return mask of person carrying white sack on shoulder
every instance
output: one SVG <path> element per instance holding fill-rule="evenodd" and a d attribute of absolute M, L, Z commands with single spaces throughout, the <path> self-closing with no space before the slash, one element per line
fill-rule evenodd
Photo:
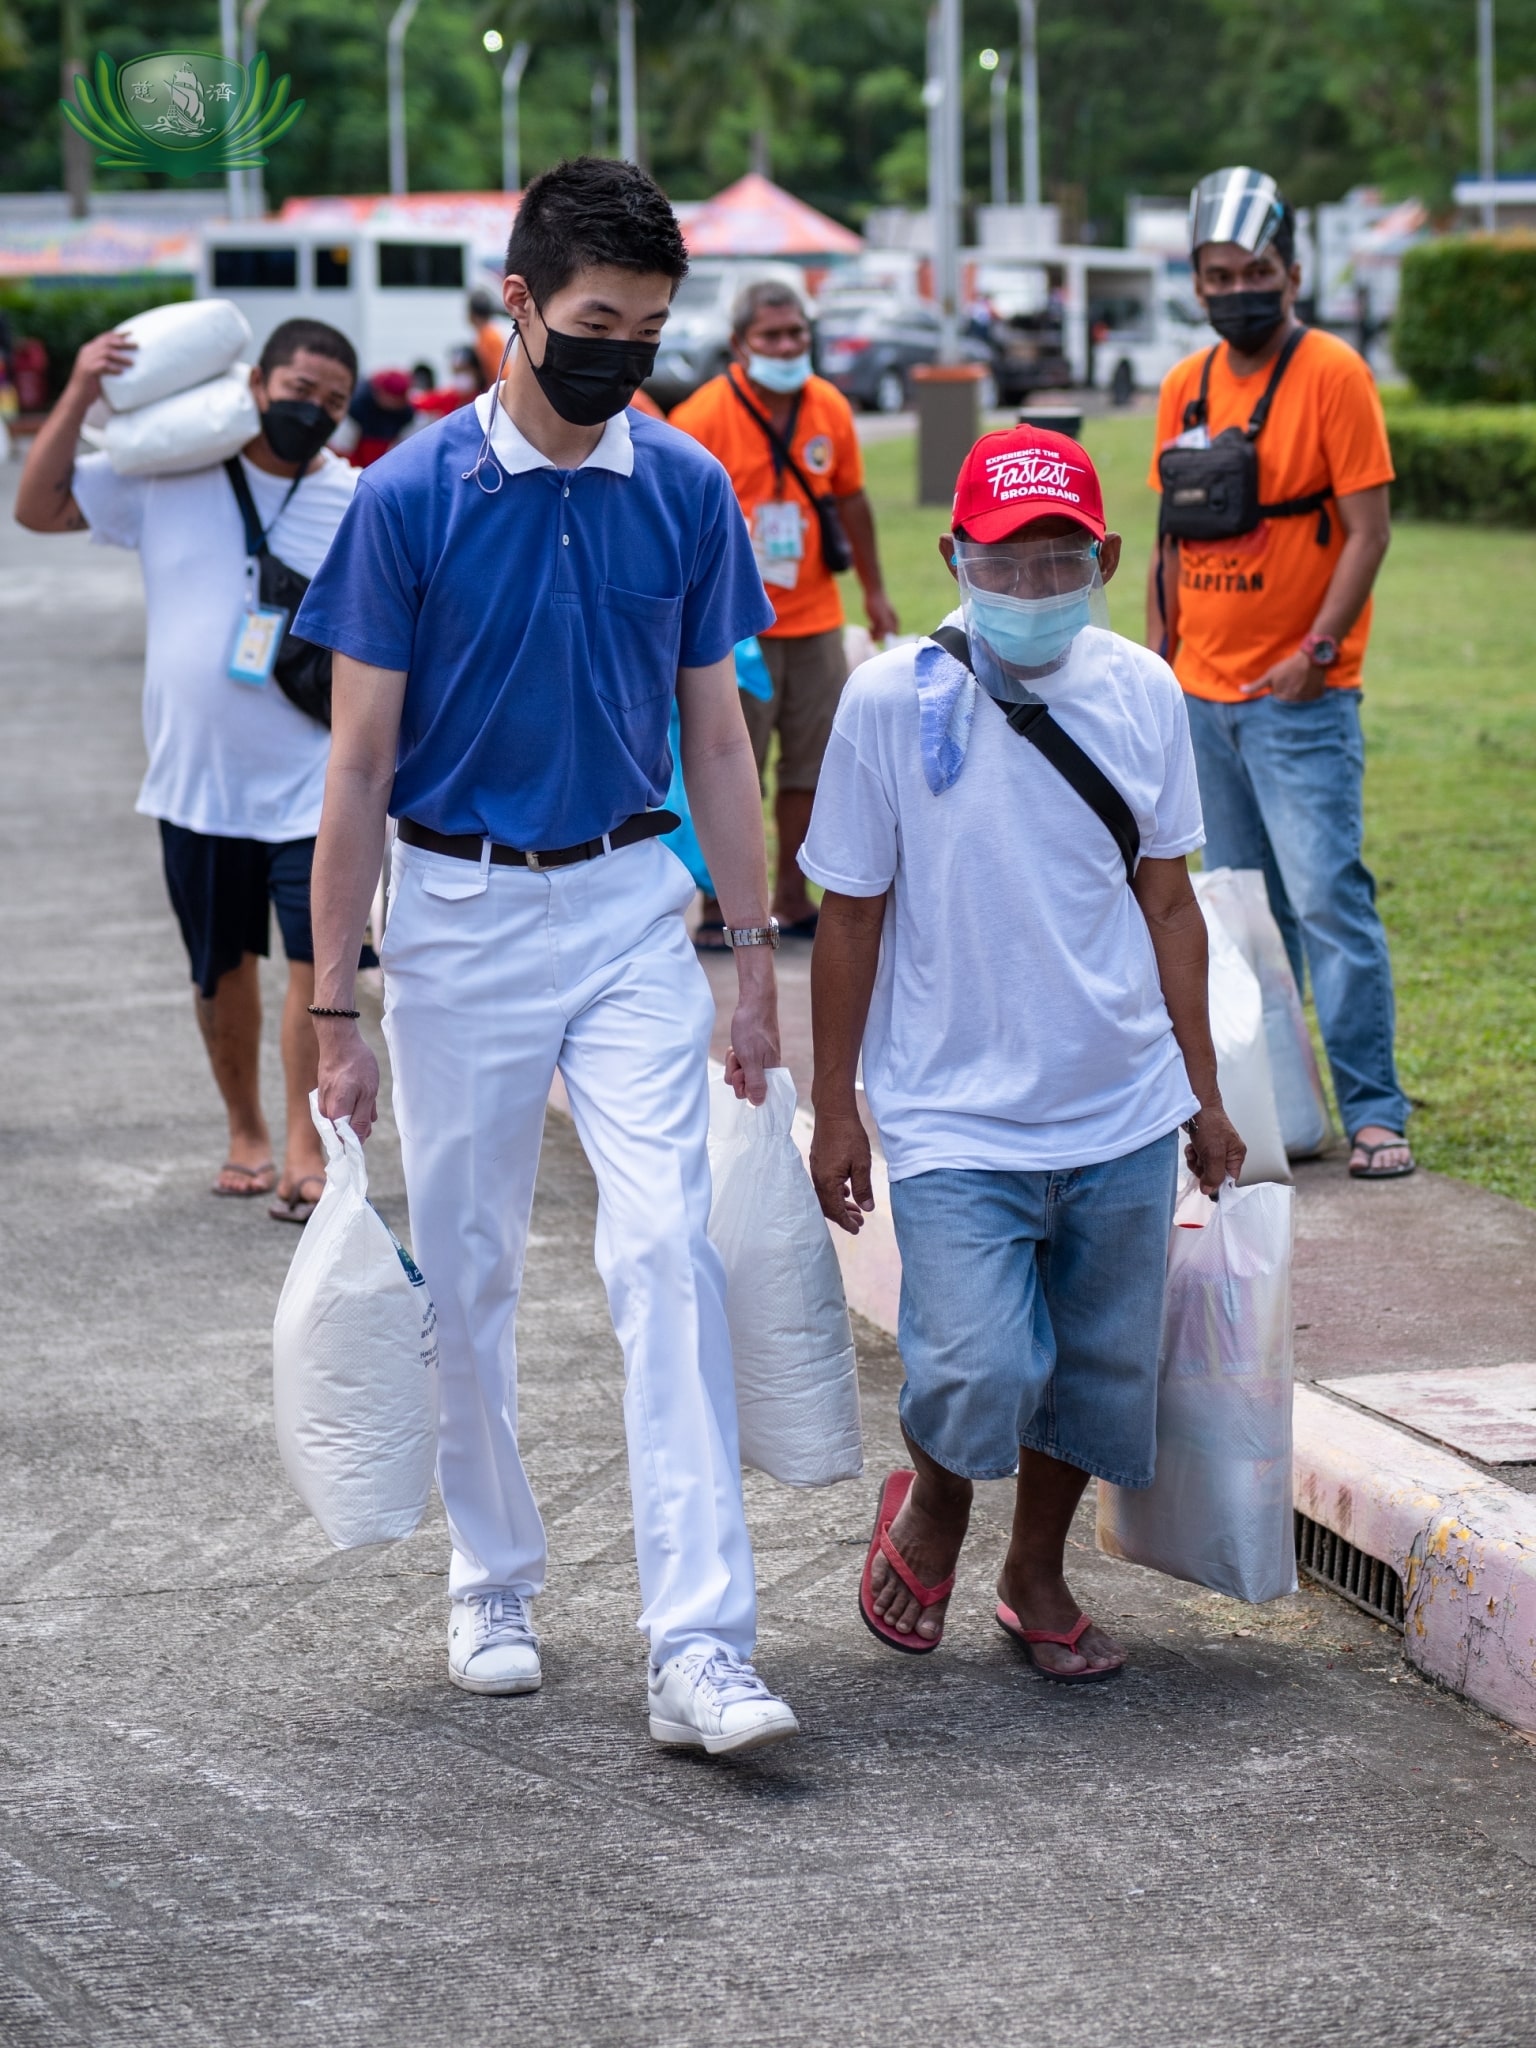
<path fill-rule="evenodd" d="M 359 473 L 324 447 L 346 412 L 357 377 L 357 358 L 347 337 L 321 321 L 292 320 L 274 330 L 249 378 L 261 429 L 228 461 L 177 474 L 117 474 L 105 452 L 76 457 L 82 426 L 106 379 L 133 368 L 135 343 L 120 332 L 101 334 L 80 349 L 68 386 L 36 437 L 16 494 L 15 517 L 41 534 L 89 531 L 95 542 L 137 550 L 143 574 L 147 627 L 143 712 L 148 764 L 136 809 L 159 822 L 165 879 L 190 961 L 197 1020 L 227 1117 L 227 1150 L 211 1192 L 231 1198 L 274 1197 L 268 1213 L 283 1223 L 305 1224 L 325 1186 L 325 1163 L 307 1101 L 316 1083 L 317 1047 L 308 1015 L 315 980 L 308 891 L 330 739 L 325 725 L 291 701 L 272 673 L 236 672 L 253 600 L 242 489 L 274 553 L 301 577 L 317 569 L 348 505 Z M 289 970 L 281 1027 L 287 1133 L 279 1172 L 260 1095 L 261 1004 L 258 960 L 268 953 L 271 910 L 276 910 Z"/>
<path fill-rule="evenodd" d="M 983 436 L 964 461 L 941 554 L 960 586 L 961 607 L 923 642 L 884 653 L 854 672 L 839 709 L 800 866 L 825 892 L 812 963 L 815 1129 L 809 1164 L 825 1215 L 855 1232 L 873 1206 L 870 1145 L 856 1106 L 857 1065 L 882 1142 L 902 1271 L 898 1332 L 905 1373 L 899 1416 L 915 1470 L 892 1473 L 883 1486 L 858 1598 L 862 1619 L 881 1642 L 912 1654 L 937 1650 L 977 1481 L 1018 1474 L 1013 1536 L 997 1581 L 997 1619 L 1041 1676 L 1073 1684 L 1110 1678 L 1125 1664 L 1124 1648 L 1080 1611 L 1063 1575 L 1066 1535 L 1090 1474 L 1136 1489 L 1153 1478 L 1160 1328 L 1182 1124 L 1191 1132 L 1185 1155 L 1208 1196 L 1241 1170 L 1245 1147 L 1221 1105 L 1207 1011 L 1207 931 L 1186 870 L 1203 834 L 1187 720 L 1176 680 L 1160 657 L 1109 630 L 1102 586 L 1119 565 L 1120 537 L 1106 530 L 1099 482 L 1086 451 L 1059 433 L 1025 426 Z"/>
<path fill-rule="evenodd" d="M 532 1692 L 543 1676 L 530 1604 L 545 1586 L 547 1540 L 519 1451 L 514 1327 L 548 1093 L 558 1070 L 600 1191 L 596 1253 L 625 1360 L 625 1405 L 652 1738 L 720 1753 L 787 1738 L 798 1723 L 752 1669 L 756 1614 L 721 1259 L 709 1239 L 708 1058 L 714 999 L 683 922 L 695 884 L 660 836 L 679 823 L 662 805 L 672 771 L 667 732 L 675 698 L 694 824 L 734 933 L 740 987 L 726 1078 L 758 1104 L 779 1054 L 772 926 L 755 764 L 736 686 L 732 649 L 773 619 L 728 477 L 714 458 L 681 432 L 626 408 L 651 368 L 687 256 L 674 213 L 652 179 L 630 164 L 579 158 L 541 175 L 522 195 L 502 293 L 518 334 L 501 379 L 476 401 L 369 470 L 298 620 L 303 635 L 335 649 L 335 740 L 315 870 L 321 1110 L 366 1137 L 375 1119 L 379 1068 L 357 1029 L 352 976 L 391 812 L 399 821 L 384 957 L 388 1043 L 415 1253 L 439 1313 L 439 1486 L 451 1533 L 449 1679 L 476 1694 Z"/>

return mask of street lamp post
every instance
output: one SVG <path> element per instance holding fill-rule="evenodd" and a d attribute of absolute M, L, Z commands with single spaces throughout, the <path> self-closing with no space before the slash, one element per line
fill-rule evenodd
<path fill-rule="evenodd" d="M 1496 161 L 1494 74 L 1494 0 L 1478 0 L 1477 15 L 1480 180 L 1485 188 L 1481 211 L 1484 231 L 1492 232 L 1498 226 L 1495 195 Z"/>
<path fill-rule="evenodd" d="M 1001 208 L 1008 205 L 1009 173 L 1007 124 L 1007 100 L 1012 68 L 1012 54 L 989 50 L 982 53 L 982 66 L 991 72 L 990 99 L 991 123 L 991 199 L 994 207 Z"/>
<path fill-rule="evenodd" d="M 521 190 L 520 159 L 520 86 L 531 52 L 531 46 L 525 39 L 514 44 L 503 69 L 501 85 L 502 99 L 502 185 L 505 192 L 512 193 Z"/>
<path fill-rule="evenodd" d="M 239 63 L 239 43 L 237 13 L 237 0 L 220 0 L 220 26 L 222 55 L 227 62 L 233 65 Z M 245 181 L 241 170 L 230 168 L 225 173 L 228 209 L 231 219 L 241 219 L 244 215 Z"/>
<path fill-rule="evenodd" d="M 401 0 L 389 22 L 387 33 L 387 84 L 389 179 L 391 196 L 404 196 L 408 191 L 408 177 L 405 90 L 403 56 L 405 37 L 420 0 Z"/>
<path fill-rule="evenodd" d="M 639 163 L 636 62 L 635 19 L 635 0 L 617 0 L 617 74 L 619 101 L 619 129 L 618 152 L 620 158 L 631 163 Z"/>
<path fill-rule="evenodd" d="M 257 50 L 257 26 L 269 0 L 247 0 L 240 17 L 241 39 L 241 59 L 248 76 L 255 61 Z M 244 209 L 248 217 L 260 217 L 267 211 L 262 168 L 253 166 L 242 173 Z"/>
<path fill-rule="evenodd" d="M 1042 204 L 1037 45 L 1037 0 L 1020 0 L 1022 191 L 1023 204 L 1030 209 Z"/>

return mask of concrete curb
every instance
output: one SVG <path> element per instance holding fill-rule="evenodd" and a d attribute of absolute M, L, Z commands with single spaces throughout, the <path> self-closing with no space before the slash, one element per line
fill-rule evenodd
<path fill-rule="evenodd" d="M 1421 1672 L 1526 1733 L 1536 1733 L 1536 1497 L 1524 1495 L 1450 1454 L 1302 1383 L 1294 1394 L 1294 1499 L 1297 1510 L 1399 1574 L 1406 1594 L 1405 1656 Z M 832 1229 L 850 1308 L 889 1334 L 897 1330 L 901 1265 L 891 1219 L 885 1163 L 877 1154 L 872 1173 L 877 1208 L 855 1237 Z M 796 1146 L 807 1161 L 814 1119 L 802 1109 L 793 1124 Z M 557 1075 L 550 1105 L 568 1114 L 564 1087 Z M 712 1086 L 723 1081 L 723 1067 L 711 1061 Z"/>

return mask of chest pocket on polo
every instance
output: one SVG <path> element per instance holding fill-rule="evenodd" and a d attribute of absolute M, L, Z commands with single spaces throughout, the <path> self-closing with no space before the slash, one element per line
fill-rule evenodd
<path fill-rule="evenodd" d="M 675 686 L 680 647 L 682 598 L 649 595 L 608 583 L 601 592 L 596 632 L 601 644 L 596 685 L 599 696 L 621 708 L 641 705 L 671 694 Z"/>

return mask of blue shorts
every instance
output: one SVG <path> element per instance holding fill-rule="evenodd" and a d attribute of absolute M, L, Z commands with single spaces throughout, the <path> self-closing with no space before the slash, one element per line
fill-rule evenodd
<path fill-rule="evenodd" d="M 315 842 L 313 838 L 274 844 L 248 839 L 210 836 L 160 821 L 166 882 L 191 963 L 192 977 L 202 995 L 211 1000 L 220 977 L 238 966 L 247 953 L 266 956 L 269 950 L 269 908 L 275 908 L 288 961 L 313 962 L 314 953 L 310 914 L 310 880 Z"/>
<path fill-rule="evenodd" d="M 1153 1479 L 1159 1342 L 1180 1143 L 1176 1131 L 1124 1157 L 1079 1169 L 1007 1172 L 943 1169 L 905 1178 L 890 1185 L 892 1216 L 903 1265 L 898 1332 L 905 1373 L 899 1416 L 909 1438 L 948 1472 L 974 1479 L 1004 1478 L 1016 1470 L 1019 1446 L 1034 1449 L 1117 1485 L 1143 1488 Z"/>

